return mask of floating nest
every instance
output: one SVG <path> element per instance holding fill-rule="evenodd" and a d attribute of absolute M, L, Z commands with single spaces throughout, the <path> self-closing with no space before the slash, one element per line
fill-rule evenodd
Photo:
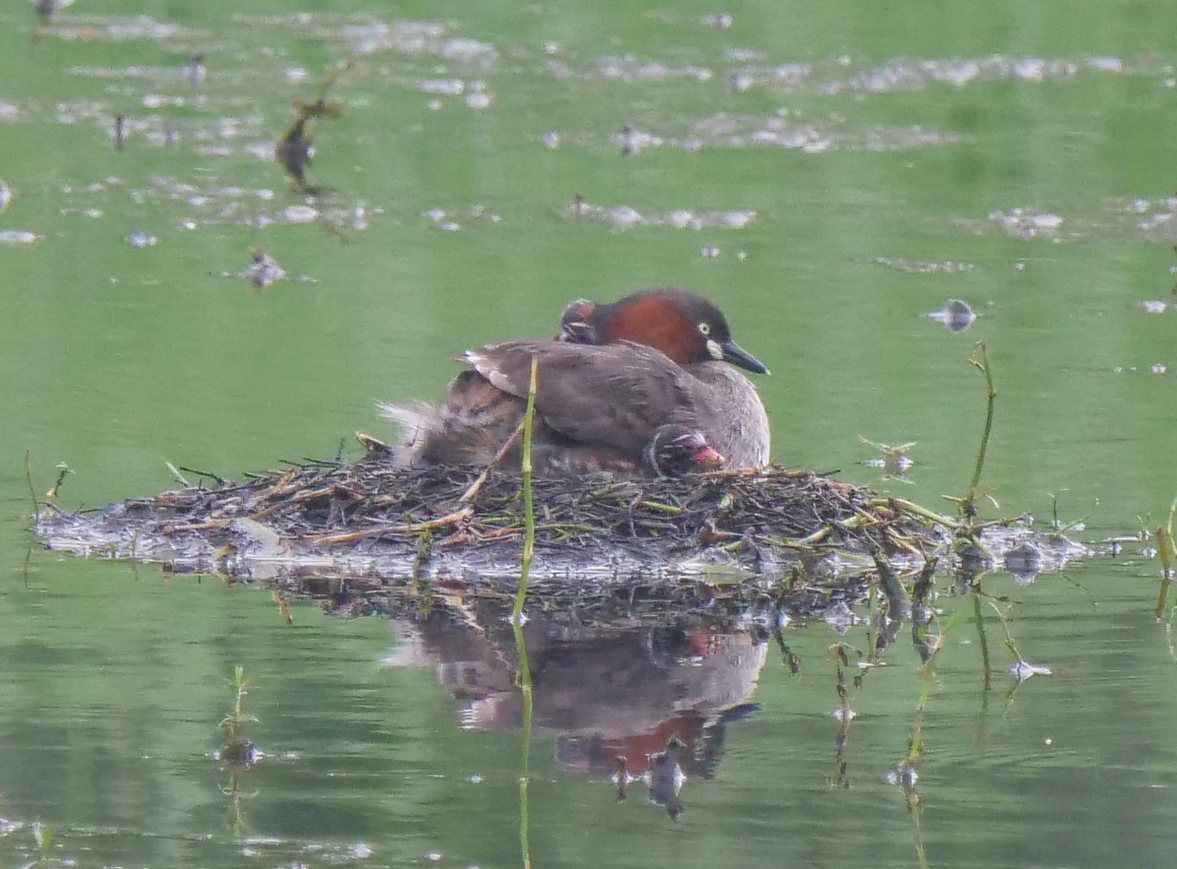
<path fill-rule="evenodd" d="M 446 582 L 491 588 L 513 588 L 519 574 L 524 535 L 522 488 L 519 475 L 458 467 L 407 469 L 370 459 L 352 463 L 313 462 L 251 476 L 244 482 L 198 485 L 122 502 L 93 513 L 44 512 L 35 529 L 51 549 L 109 558 L 158 562 L 179 573 L 217 573 L 240 579 L 363 578 L 380 583 Z M 954 553 L 955 523 L 904 500 L 884 497 L 810 472 L 772 468 L 657 480 L 619 481 L 606 476 L 535 480 L 536 544 L 531 576 L 537 584 L 610 586 L 638 582 L 675 582 L 690 576 L 723 586 L 753 577 L 829 588 L 884 566 L 897 574 L 920 571 L 930 558 Z"/>

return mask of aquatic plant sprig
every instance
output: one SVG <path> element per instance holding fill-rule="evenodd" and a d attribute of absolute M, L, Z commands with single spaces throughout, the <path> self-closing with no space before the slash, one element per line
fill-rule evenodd
<path fill-rule="evenodd" d="M 997 395 L 993 380 L 986 342 L 980 341 L 975 344 L 968 363 L 979 369 L 985 376 L 987 387 L 986 417 L 972 479 L 968 490 L 960 503 L 961 511 L 967 521 L 971 521 L 975 516 L 976 511 L 975 504 L 977 492 L 982 474 L 993 424 L 995 399 Z"/>
<path fill-rule="evenodd" d="M 247 688 L 250 683 L 245 677 L 243 666 L 237 665 L 231 678 L 227 680 L 235 698 L 233 711 L 221 721 L 220 726 L 230 737 L 238 735 L 244 724 L 258 721 L 254 716 L 245 714 L 243 709 L 244 699 L 247 694 Z"/>
<path fill-rule="evenodd" d="M 1052 519 L 1051 526 L 1052 532 L 1056 535 L 1062 535 L 1077 529 L 1081 531 L 1087 522 L 1090 516 L 1086 515 L 1081 518 L 1069 522 L 1065 522 L 1060 518 L 1059 511 L 1059 503 L 1061 492 L 1050 494 L 1052 509 Z"/>
<path fill-rule="evenodd" d="M 56 467 L 58 471 L 58 475 L 52 488 L 46 493 L 45 498 L 50 501 L 56 499 L 60 493 L 60 489 L 66 477 L 71 474 L 76 473 L 64 462 L 59 462 Z"/>
<path fill-rule="evenodd" d="M 240 783 L 240 775 L 251 767 L 259 756 L 253 744 L 243 736 L 242 729 L 246 723 L 255 722 L 256 718 L 244 712 L 244 700 L 249 682 L 244 675 L 244 667 L 237 665 L 231 678 L 227 680 L 234 696 L 233 710 L 221 721 L 220 726 L 225 735 L 226 741 L 217 754 L 218 759 L 226 764 L 229 777 L 228 784 L 221 787 L 221 791 L 231 800 L 233 812 L 230 828 L 234 836 L 244 836 L 250 831 L 242 810 L 243 793 Z"/>

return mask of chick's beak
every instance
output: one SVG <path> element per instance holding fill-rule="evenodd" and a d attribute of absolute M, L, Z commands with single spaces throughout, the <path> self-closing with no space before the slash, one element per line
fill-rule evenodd
<path fill-rule="evenodd" d="M 693 454 L 691 458 L 692 463 L 706 469 L 717 469 L 723 466 L 726 460 L 725 457 L 709 445 L 706 445 Z"/>
<path fill-rule="evenodd" d="M 723 359 L 732 364 L 758 374 L 769 375 L 770 371 L 765 365 L 733 341 L 729 341 L 719 345 L 723 352 Z"/>

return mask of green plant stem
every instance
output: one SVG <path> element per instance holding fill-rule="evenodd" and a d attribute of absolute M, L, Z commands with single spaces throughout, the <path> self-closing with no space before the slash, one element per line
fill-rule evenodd
<path fill-rule="evenodd" d="M 536 532 L 532 480 L 532 441 L 538 374 L 538 358 L 533 358 L 530 372 L 528 396 L 524 423 L 522 467 L 522 479 L 525 527 L 525 535 L 519 584 L 512 614 L 512 623 L 519 625 L 526 596 L 530 566 L 533 561 Z"/>
<path fill-rule="evenodd" d="M 908 500 L 899 498 L 876 498 L 870 500 L 871 506 L 880 507 L 891 507 L 951 528 L 959 528 L 959 523 L 955 520 L 939 514 Z"/>
<path fill-rule="evenodd" d="M 970 506 L 981 478 L 993 421 L 996 392 L 994 385 L 985 342 L 981 341 L 974 346 L 974 355 L 970 358 L 970 362 L 981 370 L 986 377 L 987 389 L 987 409 L 986 418 L 968 497 Z"/>
<path fill-rule="evenodd" d="M 982 660 L 984 685 L 987 689 L 991 683 L 992 671 L 986 632 L 983 619 L 980 595 L 975 589 L 972 593 L 974 608 L 974 617 L 978 633 L 979 646 Z"/>
<path fill-rule="evenodd" d="M 677 516 L 683 512 L 683 508 L 650 500 L 644 500 L 637 503 L 641 506 L 643 506 L 655 511 Z"/>

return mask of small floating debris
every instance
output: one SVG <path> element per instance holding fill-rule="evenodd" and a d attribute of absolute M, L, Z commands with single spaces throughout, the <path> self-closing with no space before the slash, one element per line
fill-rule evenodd
<path fill-rule="evenodd" d="M 316 209 L 307 205 L 291 205 L 284 210 L 283 215 L 286 222 L 292 224 L 307 224 L 312 223 L 319 218 L 320 212 Z"/>
<path fill-rule="evenodd" d="M 845 602 L 839 602 L 827 610 L 824 615 L 825 622 L 839 635 L 844 635 L 859 622 L 859 619 Z"/>
<path fill-rule="evenodd" d="M 471 91 L 466 98 L 466 103 L 469 108 L 477 110 L 481 110 L 486 108 L 492 103 L 492 97 L 483 81 L 476 81 L 471 83 Z"/>
<path fill-rule="evenodd" d="M 14 195 L 12 190 L 7 183 L 0 179 L 0 214 L 6 211 Z"/>
<path fill-rule="evenodd" d="M 7 230 L 0 230 L 0 244 L 8 245 L 25 244 L 30 244 L 42 239 L 44 237 L 30 231 Z"/>
<path fill-rule="evenodd" d="M 422 82 L 420 88 L 423 92 L 440 95 L 455 96 L 465 93 L 465 84 L 463 80 L 459 79 L 436 79 Z"/>
<path fill-rule="evenodd" d="M 354 231 L 363 231 L 369 228 L 369 213 L 364 203 L 360 202 L 355 205 L 352 212 L 351 229 Z"/>
<path fill-rule="evenodd" d="M 606 206 L 596 205 L 586 202 L 582 196 L 577 195 L 563 211 L 563 218 L 576 221 L 591 220 L 603 222 L 614 232 L 623 232 L 638 226 L 665 226 L 678 229 L 697 230 L 716 228 L 731 230 L 744 229 L 758 218 L 758 212 L 751 210 L 725 211 L 694 211 L 687 209 L 675 209 L 664 213 L 644 214 L 628 205 Z"/>
<path fill-rule="evenodd" d="M 424 212 L 423 216 L 429 220 L 432 227 L 439 230 L 449 232 L 456 232 L 461 230 L 463 225 L 457 220 L 459 216 L 439 207 L 435 207 Z M 494 224 L 501 222 L 502 216 L 481 203 L 476 203 L 467 210 L 465 217 L 472 221 L 484 221 Z"/>
<path fill-rule="evenodd" d="M 126 239 L 131 246 L 139 249 L 152 247 L 156 245 L 158 241 L 156 237 L 146 232 L 138 231 L 133 234 Z"/>
<path fill-rule="evenodd" d="M 614 140 L 623 156 L 631 156 L 636 154 L 647 147 L 658 146 L 664 142 L 661 138 L 641 132 L 626 124 Z"/>
<path fill-rule="evenodd" d="M 187 82 L 192 87 L 197 88 L 203 85 L 205 81 L 207 73 L 202 54 L 196 53 L 189 56 L 181 68 L 182 75 Z"/>
<path fill-rule="evenodd" d="M 926 274 L 956 274 L 973 272 L 977 270 L 977 265 L 973 263 L 952 261 L 936 262 L 927 262 L 898 258 L 880 256 L 872 258 L 871 263 L 907 273 Z"/>
<path fill-rule="evenodd" d="M 967 302 L 957 299 L 949 299 L 942 310 L 935 312 L 922 314 L 924 318 L 944 324 L 950 332 L 957 333 L 965 331 L 975 321 L 978 316 Z"/>
<path fill-rule="evenodd" d="M 1034 214 L 1025 209 L 1018 207 L 1007 212 L 995 211 L 989 213 L 988 219 L 1013 237 L 1029 240 L 1041 235 L 1055 236 L 1064 223 L 1064 218 L 1059 215 L 1051 213 Z"/>
<path fill-rule="evenodd" d="M 919 775 L 915 766 L 909 763 L 905 763 L 892 770 L 888 771 L 884 779 L 886 783 L 909 791 L 913 790 L 917 784 L 919 779 Z"/>
<path fill-rule="evenodd" d="M 729 13 L 717 12 L 704 16 L 701 20 L 704 25 L 719 29 L 727 29 L 731 27 L 733 22 L 733 18 Z"/>
<path fill-rule="evenodd" d="M 253 254 L 253 261 L 251 266 L 242 274 L 250 279 L 256 290 L 263 293 L 274 283 L 287 277 L 287 273 L 274 258 L 261 249 L 254 249 Z"/>
<path fill-rule="evenodd" d="M 43 20 L 47 22 L 53 20 L 61 10 L 73 4 L 76 0 L 30 0 Z"/>
<path fill-rule="evenodd" d="M 1034 582 L 1042 571 L 1042 553 L 1031 541 L 1025 541 L 1006 553 L 1004 561 L 1005 568 L 1014 578 L 1018 585 L 1025 586 Z"/>
<path fill-rule="evenodd" d="M 1168 310 L 1169 306 L 1165 301 L 1155 300 L 1145 300 L 1138 303 L 1137 307 L 1149 314 L 1163 314 Z"/>
<path fill-rule="evenodd" d="M 1050 667 L 1034 665 L 1020 658 L 1009 671 L 1019 683 L 1023 682 L 1036 675 L 1052 675 L 1052 671 Z"/>
<path fill-rule="evenodd" d="M 911 483 L 905 477 L 906 472 L 914 465 L 914 461 L 906 454 L 910 449 L 917 445 L 915 441 L 897 445 L 892 445 L 875 442 L 861 435 L 857 435 L 858 440 L 875 448 L 881 453 L 881 457 L 863 460 L 861 464 L 868 467 L 883 468 L 888 478 Z"/>

